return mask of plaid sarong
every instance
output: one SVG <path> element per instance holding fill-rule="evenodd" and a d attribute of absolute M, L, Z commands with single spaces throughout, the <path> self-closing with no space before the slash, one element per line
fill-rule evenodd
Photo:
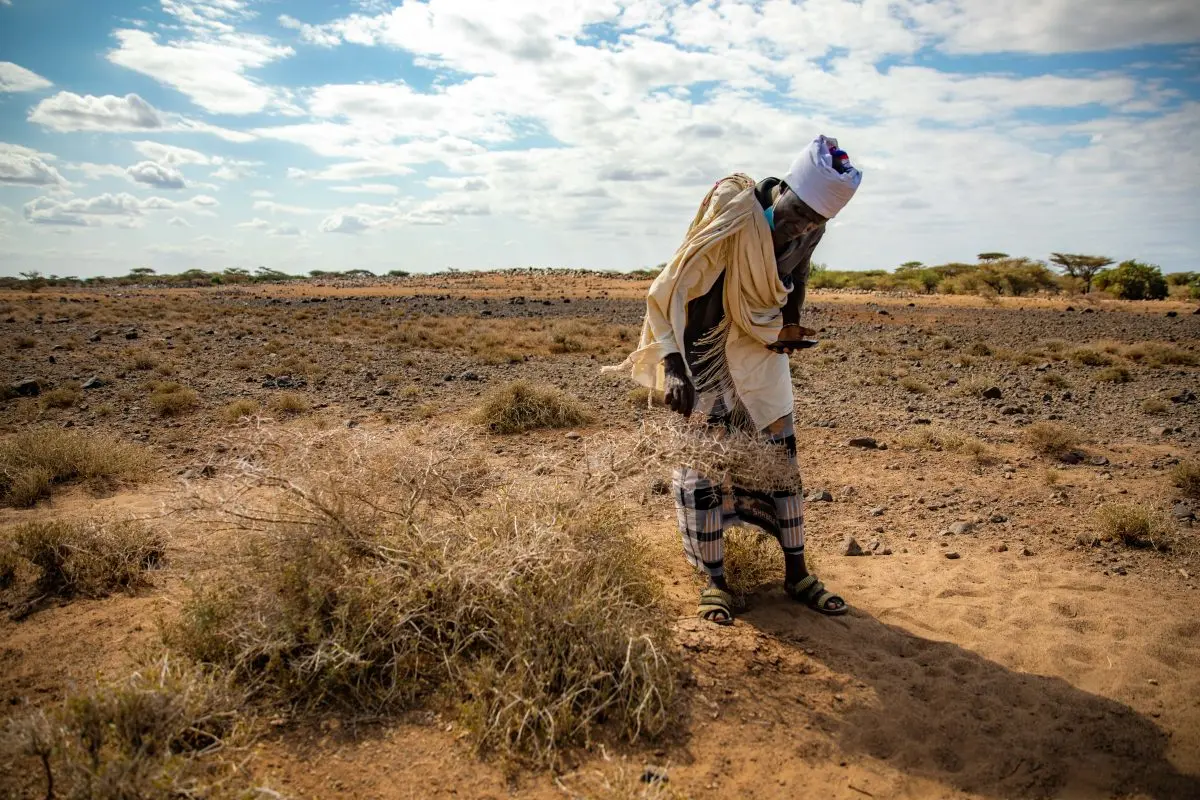
<path fill-rule="evenodd" d="M 678 526 L 682 537 L 685 555 L 692 565 L 712 576 L 723 576 L 724 530 L 739 524 L 751 524 L 774 536 L 787 554 L 802 554 L 804 549 L 804 499 L 798 482 L 795 491 L 756 491 L 734 485 L 729 481 L 718 483 L 687 466 L 674 469 L 672 483 L 676 504 Z M 793 416 L 789 414 L 768 426 L 761 432 L 768 442 L 787 449 L 788 463 L 798 471 Z M 722 420 L 710 420 L 710 424 L 721 424 Z"/>

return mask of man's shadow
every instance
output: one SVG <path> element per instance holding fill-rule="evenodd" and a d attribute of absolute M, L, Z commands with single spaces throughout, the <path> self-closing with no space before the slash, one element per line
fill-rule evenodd
<path fill-rule="evenodd" d="M 874 698 L 820 721 L 846 751 L 880 759 L 911 775 L 933 779 L 963 790 L 998 798 L 1061 796 L 1104 797 L 1139 792 L 1160 800 L 1200 797 L 1200 775 L 1181 773 L 1166 757 L 1168 737 L 1154 722 L 1121 703 L 1079 690 L 1062 679 L 1013 671 L 954 644 L 926 639 L 878 620 L 860 609 L 838 618 L 821 617 L 776 593 L 759 594 L 739 620 L 770 634 L 784 644 L 810 651 L 809 657 L 873 691 Z"/>

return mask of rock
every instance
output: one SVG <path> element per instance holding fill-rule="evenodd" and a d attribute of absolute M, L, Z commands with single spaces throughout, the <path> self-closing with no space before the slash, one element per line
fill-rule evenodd
<path fill-rule="evenodd" d="M 975 526 L 973 523 L 965 521 L 960 521 L 952 524 L 949 529 L 949 533 L 956 535 L 964 535 L 970 533 L 974 530 Z"/>
<path fill-rule="evenodd" d="M 96 376 L 90 376 L 82 385 L 82 389 L 87 390 L 100 388 L 106 385 L 103 380 Z"/>
<path fill-rule="evenodd" d="M 1088 459 L 1089 464 L 1093 466 L 1106 466 L 1110 463 L 1108 459 L 1101 455 L 1096 455 Z"/>
<path fill-rule="evenodd" d="M 885 316 L 890 316 L 889 312 L 888 311 L 883 309 L 879 309 L 877 312 L 878 315 Z"/>
<path fill-rule="evenodd" d="M 1006 406 L 1001 409 L 1001 414 L 1007 416 L 1013 416 L 1025 413 L 1025 411 L 1022 407 L 1016 406 Z"/>
<path fill-rule="evenodd" d="M 14 382 L 9 386 L 12 393 L 18 396 L 31 397 L 40 395 L 42 388 L 41 383 L 36 379 L 25 379 Z"/>
<path fill-rule="evenodd" d="M 864 551 L 853 536 L 847 535 L 843 541 L 842 554 L 849 557 L 856 556 L 860 556 L 864 555 Z"/>
<path fill-rule="evenodd" d="M 375 391 L 375 396 L 386 397 L 391 395 L 391 391 L 386 388 L 381 388 Z"/>
<path fill-rule="evenodd" d="M 1117 565 L 1112 570 L 1114 574 L 1123 576 L 1127 574 L 1127 568 L 1123 565 Z"/>
<path fill-rule="evenodd" d="M 1002 542 L 993 546 L 992 551 L 999 553 L 1007 552 L 1009 548 L 1005 543 Z"/>
<path fill-rule="evenodd" d="M 671 482 L 661 477 L 654 480 L 651 485 L 650 489 L 653 494 L 665 495 L 671 491 Z"/>
<path fill-rule="evenodd" d="M 820 420 L 813 423 L 813 427 L 828 428 L 835 428 L 837 425 L 835 421 L 831 420 Z"/>
<path fill-rule="evenodd" d="M 1180 521 L 1189 521 L 1195 518 L 1195 512 L 1186 502 L 1178 502 L 1173 508 L 1171 513 L 1173 518 Z"/>
<path fill-rule="evenodd" d="M 139 334 L 137 330 L 132 329 L 125 332 L 124 336 L 126 340 L 135 340 L 139 338 Z"/>
<path fill-rule="evenodd" d="M 1004 523 L 1008 521 L 1008 519 L 1005 515 L 997 513 L 993 513 L 989 518 L 989 522 L 996 524 L 1000 524 Z"/>
<path fill-rule="evenodd" d="M 459 379 L 465 381 L 479 381 L 481 380 L 480 376 L 476 373 L 468 370 L 469 371 L 465 371 L 459 375 Z"/>
<path fill-rule="evenodd" d="M 819 489 L 810 493 L 806 500 L 810 502 L 832 502 L 833 498 L 830 492 L 825 489 Z"/>
<path fill-rule="evenodd" d="M 955 560 L 961 557 L 959 553 L 955 551 L 949 551 L 944 554 L 946 559 Z"/>
<path fill-rule="evenodd" d="M 1180 404 L 1195 402 L 1197 398 L 1195 393 L 1186 389 L 1184 389 L 1172 395 L 1168 399 L 1175 403 Z"/>
<path fill-rule="evenodd" d="M 929 418 L 916 418 L 912 421 L 914 425 L 931 425 L 933 421 Z"/>
<path fill-rule="evenodd" d="M 456 380 L 456 376 L 450 374 L 446 374 L 443 378 L 443 382 L 451 382 Z"/>
<path fill-rule="evenodd" d="M 871 437 L 857 437 L 849 440 L 848 446 L 866 449 L 878 449 L 879 447 L 877 440 Z"/>
<path fill-rule="evenodd" d="M 998 387 L 992 386 L 982 392 L 982 397 L 985 399 L 1001 399 L 1003 395 L 1002 390 Z"/>
<path fill-rule="evenodd" d="M 882 516 L 886 510 L 884 507 L 875 507 L 870 510 L 870 515 L 874 517 Z"/>
<path fill-rule="evenodd" d="M 1178 312 L 1174 311 L 1169 311 L 1165 313 L 1168 318 L 1174 318 L 1178 316 Z"/>
<path fill-rule="evenodd" d="M 1060 462 L 1070 465 L 1077 465 L 1083 461 L 1083 456 L 1079 452 L 1073 451 L 1068 451 L 1060 456 Z"/>
<path fill-rule="evenodd" d="M 574 441 L 582 438 L 581 434 L 575 431 L 570 431 L 564 435 L 566 439 Z"/>
<path fill-rule="evenodd" d="M 1045 362 L 1035 367 L 1035 372 L 1046 372 L 1051 368 L 1051 364 L 1049 362 Z"/>
<path fill-rule="evenodd" d="M 882 556 L 889 556 L 893 554 L 892 548 L 885 546 L 880 550 L 878 554 Z"/>
<path fill-rule="evenodd" d="M 1150 433 L 1152 436 L 1161 437 L 1168 435 L 1171 429 L 1167 427 L 1154 427 L 1150 429 Z"/>
<path fill-rule="evenodd" d="M 346 428 L 354 428 L 358 426 L 359 422 L 353 419 L 348 419 L 350 420 L 346 420 L 345 425 Z"/>
<path fill-rule="evenodd" d="M 1028 547 L 1023 547 L 1021 552 L 1021 556 L 1025 557 L 1029 557 L 1034 555 L 1034 551 L 1033 551 Z"/>

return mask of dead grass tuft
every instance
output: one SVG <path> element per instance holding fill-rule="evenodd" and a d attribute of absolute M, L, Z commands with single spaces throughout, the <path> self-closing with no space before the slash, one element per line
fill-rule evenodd
<path fill-rule="evenodd" d="M 897 445 L 907 449 L 952 452 L 970 456 L 979 464 L 994 463 L 997 459 L 994 450 L 983 440 L 960 431 L 938 426 L 923 426 L 904 433 L 897 438 Z"/>
<path fill-rule="evenodd" d="M 1184 495 L 1190 498 L 1200 500 L 1200 462 L 1194 461 L 1183 461 L 1175 466 L 1171 473 L 1171 481 L 1173 486 L 1180 489 Z"/>
<path fill-rule="evenodd" d="M 157 565 L 162 558 L 164 546 L 161 536 L 136 522 L 88 519 L 79 521 L 58 520 L 23 524 L 14 531 L 13 538 L 16 555 L 31 563 L 37 572 L 35 593 L 43 597 L 103 596 L 117 590 L 132 591 L 145 585 L 145 571 Z"/>
<path fill-rule="evenodd" d="M 10 720 L 3 733 L 1 753 L 7 763 L 24 767 L 13 774 L 24 776 L 26 791 L 41 781 L 41 793 L 47 797 L 90 798 L 94 800 L 191 798 L 230 798 L 244 796 L 229 784 L 237 778 L 236 759 L 217 759 L 212 756 L 240 742 L 245 730 L 239 722 L 241 699 L 225 686 L 194 669 L 164 658 L 116 684 L 100 685 L 68 697 L 62 705 L 48 712 L 36 709 Z"/>
<path fill-rule="evenodd" d="M 307 397 L 301 394 L 293 392 L 285 392 L 274 396 L 269 403 L 269 410 L 277 416 L 289 416 L 307 413 L 311 408 L 311 404 Z"/>
<path fill-rule="evenodd" d="M 487 392 L 482 404 L 473 414 L 473 421 L 488 428 L 492 432 L 502 434 L 513 434 L 541 428 L 561 428 L 586 424 L 592 420 L 592 415 L 579 400 L 553 387 L 532 384 L 526 381 L 517 381 Z"/>
<path fill-rule="evenodd" d="M 899 381 L 900 385 L 907 391 L 911 393 L 922 394 L 928 394 L 931 390 L 928 384 L 912 376 L 904 376 Z"/>
<path fill-rule="evenodd" d="M 1175 365 L 1188 366 L 1196 365 L 1200 360 L 1195 353 L 1180 348 L 1169 344 L 1158 342 L 1139 342 L 1123 348 L 1122 355 L 1129 360 L 1153 366 Z"/>
<path fill-rule="evenodd" d="M 199 395 L 193 390 L 174 382 L 159 382 L 154 384 L 150 399 L 150 405 L 157 414 L 163 417 L 172 417 L 181 416 L 193 410 L 199 403 Z"/>
<path fill-rule="evenodd" d="M 1127 383 L 1133 380 L 1131 372 L 1125 366 L 1114 366 L 1105 369 L 1096 374 L 1096 379 L 1099 381 L 1115 383 Z"/>
<path fill-rule="evenodd" d="M 1152 397 L 1144 399 L 1141 405 L 1142 412 L 1149 415 L 1159 415 L 1166 414 L 1170 408 L 1170 404 L 1165 400 L 1161 398 Z"/>
<path fill-rule="evenodd" d="M 232 402 L 227 405 L 220 410 L 219 415 L 221 419 L 228 423 L 236 423 L 242 419 L 256 415 L 260 409 L 259 403 L 255 400 L 251 398 L 243 398 Z"/>
<path fill-rule="evenodd" d="M 40 403 L 43 408 L 66 409 L 75 406 L 82 398 L 82 391 L 78 386 L 73 384 L 55 388 L 42 394 L 40 398 Z"/>
<path fill-rule="evenodd" d="M 1041 421 L 1028 426 L 1023 433 L 1026 444 L 1039 455 L 1061 459 L 1068 457 L 1077 450 L 1083 441 L 1083 436 L 1079 431 L 1066 425 L 1050 421 Z"/>
<path fill-rule="evenodd" d="M 777 539 L 755 528 L 737 527 L 725 533 L 725 560 L 727 583 L 738 604 L 744 604 L 747 596 L 766 583 L 783 581 L 783 557 Z"/>
<path fill-rule="evenodd" d="M 1097 524 L 1105 541 L 1117 541 L 1129 547 L 1163 547 L 1170 532 L 1170 525 L 1163 515 L 1155 509 L 1143 505 L 1125 504 L 1108 504 L 1101 507 L 1096 513 Z"/>
<path fill-rule="evenodd" d="M 275 461 L 257 457 L 244 463 L 239 494 L 206 500 L 202 507 L 238 529 L 246 548 L 243 559 L 222 568 L 185 603 L 179 623 L 166 632 L 169 645 L 224 670 L 256 696 L 298 710 L 331 707 L 361 714 L 419 706 L 436 697 L 450 698 L 478 750 L 536 764 L 557 764 L 562 748 L 588 743 L 603 729 L 629 741 L 660 734 L 671 720 L 679 669 L 659 601 L 659 586 L 621 512 L 583 486 L 550 497 L 543 486 L 489 493 L 487 504 L 472 499 L 495 481 L 479 457 L 463 451 L 460 430 L 433 442 L 375 443 L 366 436 L 328 434 L 304 446 L 286 446 Z M 261 506 L 264 487 L 278 490 L 278 505 Z"/>
<path fill-rule="evenodd" d="M 133 481 L 145 477 L 152 465 L 152 456 L 145 449 L 111 436 L 45 427 L 20 432 L 0 441 L 0 501 L 8 505 L 26 507 L 49 495 L 54 485 L 80 480 L 90 483 L 97 488 L 109 486 L 119 480 Z"/>
<path fill-rule="evenodd" d="M 1080 364 L 1087 366 L 1112 366 L 1113 360 L 1110 356 L 1099 350 L 1087 347 L 1080 347 L 1072 350 L 1067 354 L 1067 357 Z"/>

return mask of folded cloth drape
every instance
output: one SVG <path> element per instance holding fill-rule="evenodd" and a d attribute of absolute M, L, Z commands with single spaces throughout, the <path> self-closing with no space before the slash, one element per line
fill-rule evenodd
<path fill-rule="evenodd" d="M 679 249 L 651 285 L 639 345 L 622 364 L 603 368 L 603 372 L 627 372 L 637 383 L 657 391 L 664 390 L 665 378 L 660 362 L 670 353 L 686 353 L 683 340 L 688 302 L 708 292 L 724 271 L 724 321 L 705 338 L 712 343 L 714 357 L 688 367 L 701 393 L 697 410 L 706 414 L 719 399 L 726 409 L 745 410 L 756 429 L 763 429 L 794 409 L 788 358 L 764 347 L 777 339 L 781 324 L 781 311 L 789 291 L 779 278 L 769 226 L 755 196 L 753 180 L 740 172 L 718 181 L 702 202 Z"/>

